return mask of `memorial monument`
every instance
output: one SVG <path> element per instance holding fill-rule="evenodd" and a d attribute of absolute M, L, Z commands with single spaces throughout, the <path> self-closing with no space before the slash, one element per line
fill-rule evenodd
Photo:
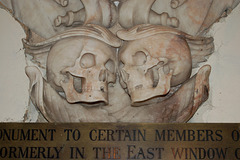
<path fill-rule="evenodd" d="M 211 68 L 208 64 L 200 68 L 196 75 L 191 75 L 193 69 L 206 60 L 214 51 L 214 39 L 205 35 L 211 26 L 221 18 L 227 16 L 238 4 L 240 0 L 231 0 L 227 1 L 209 0 L 204 1 L 198 0 L 125 0 L 118 1 L 104 0 L 70 0 L 53 0 L 31 1 L 1 0 L 1 6 L 10 12 L 13 16 L 23 27 L 27 35 L 23 42 L 26 56 L 35 65 L 26 67 L 26 73 L 30 81 L 29 95 L 33 103 L 39 110 L 47 121 L 52 122 L 153 122 L 157 123 L 170 122 L 185 122 L 190 119 L 204 101 L 208 98 L 209 86 L 209 77 Z"/>

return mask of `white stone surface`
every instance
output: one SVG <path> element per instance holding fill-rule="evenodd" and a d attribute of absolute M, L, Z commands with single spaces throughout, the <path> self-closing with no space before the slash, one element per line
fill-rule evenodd
<path fill-rule="evenodd" d="M 24 52 L 22 44 L 21 39 L 25 37 L 25 33 L 18 22 L 14 20 L 11 15 L 2 9 L 0 9 L 0 42 L 0 102 L 0 109 L 1 107 L 0 116 L 0 122 L 22 121 L 28 104 L 28 86 L 29 81 L 25 74 L 25 69 L 24 71 L 26 65 Z"/>
<path fill-rule="evenodd" d="M 212 67 L 212 72 L 210 76 L 210 83 L 211 87 L 209 99 L 202 106 L 190 121 L 191 122 L 240 122 L 240 115 L 239 117 L 240 109 L 240 65 L 239 61 L 240 57 L 240 30 L 239 32 L 240 24 L 240 6 L 238 6 L 231 14 L 230 16 L 215 25 L 209 34 L 214 36 L 215 40 L 216 50 L 206 64 L 210 64 Z M 14 121 L 22 121 L 28 105 L 28 79 L 25 73 L 24 69 L 26 65 L 24 53 L 22 46 L 21 39 L 25 37 L 25 33 L 19 24 L 4 10 L 0 9 L 0 77 L 0 122 L 7 121 L 9 122 Z M 37 118 L 36 112 L 33 112 L 31 116 L 35 119 Z"/>
<path fill-rule="evenodd" d="M 209 100 L 202 105 L 202 106 L 191 120 L 190 122 L 228 122 L 240 122 L 240 115 L 239 117 L 240 109 L 240 65 L 239 61 L 240 57 L 240 48 L 239 50 L 240 42 L 240 30 L 239 32 L 240 24 L 240 6 L 237 6 L 227 18 L 220 20 L 220 22 L 215 24 L 209 34 L 214 36 L 215 40 L 215 51 L 209 59 L 207 63 L 212 66 L 212 71 L 210 77 L 210 83 L 211 87 Z"/>

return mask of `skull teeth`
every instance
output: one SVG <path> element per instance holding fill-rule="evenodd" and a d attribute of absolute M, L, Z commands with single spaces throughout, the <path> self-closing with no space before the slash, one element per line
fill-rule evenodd
<path fill-rule="evenodd" d="M 82 78 L 81 77 L 77 77 L 73 76 L 73 86 L 74 88 L 78 93 L 82 93 Z"/>

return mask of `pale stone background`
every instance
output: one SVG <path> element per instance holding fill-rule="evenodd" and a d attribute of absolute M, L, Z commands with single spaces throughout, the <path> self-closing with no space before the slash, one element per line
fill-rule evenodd
<path fill-rule="evenodd" d="M 204 103 L 195 115 L 189 122 L 240 122 L 240 48 L 240 4 L 231 14 L 230 16 L 216 24 L 213 27 L 209 34 L 214 36 L 215 40 L 215 51 L 206 64 L 210 64 L 212 67 L 212 72 L 210 78 L 210 83 L 211 87 L 210 94 L 208 101 Z M 37 120 L 38 115 L 36 110 L 28 106 L 29 101 L 28 94 L 28 90 L 29 82 L 24 70 L 26 65 L 24 53 L 22 46 L 21 39 L 25 37 L 25 33 L 19 24 L 11 16 L 11 15 L 2 9 L 0 9 L 0 110 L 0 122 L 22 122 L 27 109 L 29 117 L 27 120 L 33 122 Z"/>

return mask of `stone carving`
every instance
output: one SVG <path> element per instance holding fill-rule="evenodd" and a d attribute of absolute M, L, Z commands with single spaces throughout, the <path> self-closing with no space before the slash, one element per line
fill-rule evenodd
<path fill-rule="evenodd" d="M 187 0 L 171 0 L 171 6 L 174 10 L 175 9 L 180 6 L 184 4 Z"/>
<path fill-rule="evenodd" d="M 74 34 L 70 33 L 75 37 L 71 37 L 61 40 L 53 45 L 48 55 L 47 62 L 47 79 L 51 86 L 54 86 L 55 90 L 60 92 L 64 91 L 66 98 L 69 103 L 83 102 L 90 103 L 101 101 L 108 104 L 108 83 L 115 83 L 116 79 L 116 64 L 117 66 L 115 49 L 110 46 L 119 47 L 121 43 L 111 32 L 99 26 L 91 25 L 93 26 L 88 25 L 84 28 L 76 29 L 65 32 L 64 34 L 68 34 L 68 32 L 75 32 Z M 82 34 L 83 36 L 76 37 L 77 34 Z M 62 35 L 57 35 L 60 37 Z"/>
<path fill-rule="evenodd" d="M 192 69 L 198 67 L 199 63 L 206 61 L 206 57 L 214 52 L 213 37 L 206 37 L 204 33 L 208 30 L 210 26 L 220 18 L 226 16 L 240 1 L 236 0 L 225 1 L 220 3 L 215 0 L 202 1 L 198 0 L 120 0 L 119 4 L 110 0 L 70 0 L 54 0 L 30 1 L 24 0 L 20 2 L 13 0 L 1 0 L 1 5 L 12 12 L 14 17 L 24 26 L 28 37 L 22 41 L 26 54 L 35 65 L 26 67 L 26 73 L 30 81 L 30 98 L 48 122 L 154 122 L 158 123 L 167 122 L 186 122 L 191 118 L 201 104 L 208 98 L 209 86 L 208 79 L 212 68 L 208 65 L 203 65 L 196 74 L 192 76 Z M 38 23 L 33 20 L 36 15 L 40 15 Z M 33 6 L 45 6 L 39 9 Z M 36 12 L 29 16 L 30 11 Z M 45 24 L 43 28 L 39 23 Z"/>
<path fill-rule="evenodd" d="M 143 101 L 158 96 L 166 96 L 171 87 L 175 87 L 183 83 L 190 77 L 192 68 L 192 58 L 190 49 L 188 43 L 192 43 L 192 45 L 198 43 L 198 45 L 202 50 L 208 46 L 205 42 L 210 41 L 212 45 L 212 38 L 193 37 L 177 30 L 167 27 L 151 25 L 141 25 L 133 27 L 131 30 L 121 31 L 117 32 L 118 37 L 125 41 L 119 52 L 119 59 L 122 64 L 120 68 L 122 86 L 125 88 L 130 95 L 132 100 L 132 104 Z M 212 49 L 209 54 L 213 51 Z"/>
<path fill-rule="evenodd" d="M 70 0 L 55 0 L 57 3 L 64 7 L 68 5 L 69 1 Z"/>
<path fill-rule="evenodd" d="M 156 0 L 132 0 L 128 1 L 124 1 L 119 4 L 119 22 L 121 26 L 125 28 L 129 28 L 134 26 L 138 24 L 146 24 L 146 23 L 163 25 L 165 26 L 178 27 L 179 25 L 179 21 L 177 18 L 173 17 L 169 17 L 169 14 L 165 12 L 159 14 L 155 12 L 151 9 L 152 6 Z"/>
<path fill-rule="evenodd" d="M 112 26 L 116 23 L 117 17 L 117 11 L 115 6 L 111 1 L 105 0 L 90 0 L 92 1 L 86 0 L 82 0 L 82 2 L 84 6 L 83 8 L 75 12 L 69 10 L 65 16 L 58 16 L 55 20 L 55 26 L 65 25 L 66 26 L 71 26 L 75 23 L 77 22 L 84 25 L 91 23 L 102 25 L 108 28 Z M 55 1 L 65 6 L 68 4 L 68 1 L 61 1 L 61 3 L 57 0 Z"/>

